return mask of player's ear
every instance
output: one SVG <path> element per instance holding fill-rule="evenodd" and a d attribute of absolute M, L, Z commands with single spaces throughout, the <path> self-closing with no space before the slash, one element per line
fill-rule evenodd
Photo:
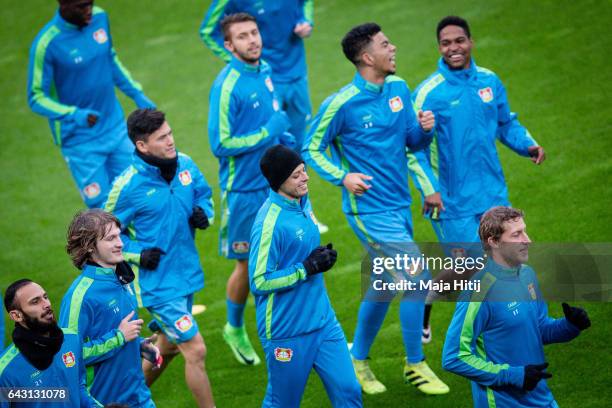
<path fill-rule="evenodd" d="M 372 56 L 367 52 L 363 52 L 361 55 L 360 59 L 361 63 L 368 66 L 372 66 L 374 62 L 374 60 Z"/>
<path fill-rule="evenodd" d="M 143 140 L 137 140 L 135 143 L 136 148 L 142 153 L 148 153 L 148 150 L 146 144 Z"/>
<path fill-rule="evenodd" d="M 233 53 L 235 50 L 235 49 L 231 41 L 226 41 L 228 40 L 224 41 L 224 47 L 229 51 Z"/>
<path fill-rule="evenodd" d="M 9 316 L 11 319 L 12 320 L 16 322 L 19 322 L 23 321 L 23 313 L 20 311 L 15 309 L 10 311 L 9 312 Z"/>
<path fill-rule="evenodd" d="M 492 248 L 498 249 L 500 246 L 498 240 L 497 240 L 493 237 L 488 237 L 487 240 L 488 245 Z"/>

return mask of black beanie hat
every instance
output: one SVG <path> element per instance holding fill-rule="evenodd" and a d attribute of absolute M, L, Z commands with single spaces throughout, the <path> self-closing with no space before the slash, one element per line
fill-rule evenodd
<path fill-rule="evenodd" d="M 267 149 L 260 161 L 260 168 L 262 173 L 268 182 L 273 191 L 277 192 L 280 187 L 300 164 L 304 163 L 304 162 L 301 156 L 293 150 L 282 145 L 278 144 Z"/>

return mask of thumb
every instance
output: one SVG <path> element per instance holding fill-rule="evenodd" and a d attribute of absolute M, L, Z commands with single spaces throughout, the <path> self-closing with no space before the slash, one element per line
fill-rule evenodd
<path fill-rule="evenodd" d="M 420 109 L 417 113 L 417 115 L 419 119 L 423 117 L 424 115 L 423 111 L 421 110 Z"/>
<path fill-rule="evenodd" d="M 333 250 L 333 246 L 332 243 L 328 243 L 326 246 L 326 248 L 331 250 L 332 248 Z"/>
<path fill-rule="evenodd" d="M 534 365 L 532 366 L 539 371 L 544 371 L 549 365 L 549 363 L 547 362 L 543 362 L 545 363 Z"/>
<path fill-rule="evenodd" d="M 563 311 L 566 316 L 571 313 L 571 306 L 569 306 L 569 304 L 565 302 L 563 302 L 562 305 Z"/>
<path fill-rule="evenodd" d="M 131 311 L 127 316 L 126 314 L 126 318 L 125 316 L 123 320 L 122 318 L 122 321 L 126 321 L 126 322 L 130 320 L 133 316 L 135 312 L 136 311 Z"/>
<path fill-rule="evenodd" d="M 369 180 L 373 179 L 373 177 L 362 173 L 358 173 L 358 176 L 362 179 Z"/>
<path fill-rule="evenodd" d="M 552 374 L 547 372 L 541 372 L 540 374 L 540 378 L 551 378 L 552 376 Z"/>

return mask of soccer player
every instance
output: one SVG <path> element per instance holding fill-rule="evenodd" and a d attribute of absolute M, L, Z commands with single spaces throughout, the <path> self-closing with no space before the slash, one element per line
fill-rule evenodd
<path fill-rule="evenodd" d="M 310 373 L 313 368 L 319 375 L 334 407 L 362 407 L 361 392 L 353 370 L 344 334 L 329 300 L 322 274 L 332 268 L 338 256 L 331 243 L 320 247 L 320 236 L 307 195 L 308 191 L 308 178 L 302 158 L 293 150 L 281 145 L 276 145 L 267 150 L 261 161 L 261 171 L 268 181 L 270 188 L 269 197 L 259 211 L 252 230 L 249 269 L 249 283 L 255 297 L 258 333 L 265 351 L 268 374 L 268 385 L 262 407 L 298 408 Z"/>
<path fill-rule="evenodd" d="M 112 180 L 128 166 L 133 148 L 127 137 L 123 112 L 115 93 L 115 86 L 132 99 L 139 108 L 154 107 L 153 103 L 144 95 L 141 85 L 134 80 L 118 58 L 112 43 L 108 18 L 104 10 L 93 6 L 94 0 L 59 0 L 59 10 L 53 18 L 39 33 L 31 46 L 28 73 L 28 104 L 34 112 L 48 118 L 55 144 L 59 147 L 76 183 L 82 198 L 88 207 L 101 207 L 108 194 Z"/>
<path fill-rule="evenodd" d="M 221 221 L 219 245 L 219 252 L 227 258 L 237 260 L 234 269 L 227 283 L 227 321 L 222 335 L 238 361 L 246 365 L 258 365 L 260 360 L 252 346 L 244 325 L 243 315 L 249 292 L 248 275 L 248 263 L 250 244 L 250 232 L 257 212 L 267 197 L 267 184 L 259 169 L 259 161 L 267 147 L 280 142 L 292 145 L 295 141 L 292 135 L 285 133 L 289 126 L 287 115 L 279 109 L 275 97 L 270 68 L 261 58 L 262 40 L 254 17 L 245 13 L 227 15 L 221 22 L 226 47 L 233 55 L 231 61 L 218 75 L 211 90 L 209 107 L 208 130 L 211 149 L 220 162 L 219 176 L 221 191 Z"/>
<path fill-rule="evenodd" d="M 290 121 L 289 131 L 296 137 L 296 150 L 300 151 L 304 137 L 306 128 L 311 115 L 311 107 L 308 89 L 306 59 L 303 39 L 311 35 L 313 27 L 313 0 L 268 1 L 261 2 L 234 0 L 215 0 L 210 6 L 200 27 L 200 36 L 213 53 L 228 63 L 234 54 L 223 45 L 226 40 L 221 21 L 224 15 L 243 12 L 257 17 L 257 23 L 264 44 L 263 59 L 270 64 L 276 93 L 282 110 L 286 111 Z"/>
<path fill-rule="evenodd" d="M 5 293 L 4 306 L 10 317 L 16 324 L 12 335 L 14 343 L 9 346 L 0 357 L 0 388 L 5 392 L 19 388 L 26 388 L 34 391 L 38 388 L 51 389 L 53 396 L 64 402 L 54 404 L 42 398 L 25 405 L 33 407 L 65 406 L 78 407 L 102 407 L 89 395 L 85 382 L 85 368 L 82 358 L 81 343 L 77 333 L 67 328 L 62 329 L 58 326 L 46 291 L 38 284 L 28 279 L 21 279 L 10 284 Z M 20 401 L 16 398 L 0 405 L 7 406 Z"/>
<path fill-rule="evenodd" d="M 120 224 L 115 215 L 95 209 L 79 213 L 73 219 L 68 229 L 66 247 L 74 265 L 81 270 L 81 274 L 76 278 L 64 296 L 61 307 L 59 325 L 77 331 L 83 345 L 83 358 L 90 374 L 87 379 L 90 392 L 95 399 L 105 404 L 120 401 L 134 407 L 155 408 L 150 391 L 145 382 L 141 366 L 141 355 L 159 355 L 157 348 L 148 341 L 139 337 L 143 320 L 138 318 L 136 300 L 131 283 L 135 275 L 123 257 Z"/>
<path fill-rule="evenodd" d="M 546 371 L 547 365 L 544 354 L 544 345 L 554 343 L 570 341 L 591 325 L 587 313 L 582 309 L 563 304 L 564 318 L 556 319 L 549 317 L 547 305 L 542 297 L 534 270 L 526 265 L 530 240 L 527 234 L 523 214 L 520 210 L 500 206 L 489 209 L 482 217 L 479 229 L 480 239 L 488 255 L 488 261 L 483 270 L 475 274 L 472 279 L 481 282 L 480 291 L 464 292 L 456 306 L 455 312 L 447 332 L 443 353 L 443 368 L 471 380 L 474 407 L 558 407 L 546 381 L 552 375 Z"/>
<path fill-rule="evenodd" d="M 212 408 L 214 404 L 210 384 L 205 368 L 206 347 L 196 321 L 191 313 L 194 293 L 204 287 L 204 277 L 195 243 L 195 229 L 206 229 L 213 220 L 212 192 L 201 172 L 191 158 L 176 151 L 172 131 L 163 112 L 152 109 L 140 109 L 131 113 L 127 122 L 129 136 L 136 148 L 132 164 L 115 181 L 104 208 L 120 220 L 124 234 L 122 236 L 124 257 L 136 267 L 138 271 L 134 284 L 138 305 L 146 307 L 155 320 L 149 325 L 156 331 L 162 331 L 156 344 L 162 354 L 163 362 L 160 369 L 154 370 L 154 364 L 145 360 L 143 366 L 146 381 L 149 386 L 156 380 L 176 354 L 181 353 L 185 359 L 185 373 L 186 381 L 199 407 Z"/>
<path fill-rule="evenodd" d="M 431 112 L 418 111 L 416 116 L 411 107 L 409 89 L 404 80 L 394 75 L 396 68 L 395 58 L 396 48 L 388 39 L 377 24 L 369 23 L 353 27 L 342 40 L 344 55 L 358 68 L 353 81 L 338 92 L 325 100 L 315 118 L 304 145 L 304 156 L 308 164 L 326 180 L 337 186 L 343 186 L 343 210 L 351 227 L 361 242 L 370 249 L 385 243 L 400 243 L 414 246 L 412 236 L 406 147 L 416 150 L 426 147 L 431 141 L 435 119 Z M 439 394 L 448 392 L 448 388 L 427 366 L 420 342 L 423 302 L 417 299 L 401 302 L 400 318 L 407 360 L 404 369 L 405 379 L 426 394 Z M 388 310 L 389 302 L 373 300 L 369 297 L 361 303 L 351 352 L 357 376 L 365 392 L 369 394 L 384 392 L 386 387 L 377 380 L 370 368 L 367 359 L 371 346 Z M 324 152 L 330 146 L 331 158 Z"/>
<path fill-rule="evenodd" d="M 545 151 L 519 122 L 515 113 L 510 110 L 504 86 L 496 74 L 485 68 L 477 66 L 471 55 L 473 43 L 468 22 L 458 16 L 447 16 L 438 23 L 437 30 L 438 48 L 441 56 L 437 71 L 417 87 L 412 97 L 415 109 L 431 110 L 437 117 L 434 141 L 428 149 L 410 155 L 409 164 L 413 178 L 424 199 L 423 212 L 431 218 L 433 228 L 448 254 L 478 256 L 483 252 L 479 245 L 478 228 L 480 218 L 485 211 L 493 206 L 509 205 L 507 188 L 496 146 L 497 139 L 518 154 L 530 158 L 537 165 L 545 160 Z M 427 309 L 423 334 L 425 339 L 431 334 Z"/>

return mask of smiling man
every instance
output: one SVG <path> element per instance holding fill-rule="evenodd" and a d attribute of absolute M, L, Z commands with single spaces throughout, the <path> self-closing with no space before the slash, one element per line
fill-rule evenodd
<path fill-rule="evenodd" d="M 199 407 L 213 408 L 214 404 L 210 384 L 205 368 L 206 346 L 192 312 L 194 293 L 204 288 L 204 277 L 195 243 L 195 229 L 207 229 L 214 219 L 212 192 L 204 177 L 192 159 L 176 150 L 172 130 L 163 112 L 152 109 L 140 109 L 131 113 L 127 121 L 128 133 L 136 148 L 132 164 L 115 181 L 104 208 L 120 220 L 122 229 L 123 253 L 126 259 L 137 268 L 138 272 L 134 284 L 138 304 L 147 308 L 155 320 L 148 326 L 160 333 L 157 343 L 163 358 L 162 366 L 157 370 L 149 360 L 142 362 L 146 380 L 149 386 L 156 380 L 171 360 L 180 352 L 185 357 L 185 375 L 187 383 Z"/>
<path fill-rule="evenodd" d="M 25 388 L 35 392 L 37 388 L 51 389 L 54 402 L 39 397 L 26 405 L 32 407 L 102 407 L 89 395 L 85 382 L 85 367 L 81 355 L 82 346 L 78 334 L 72 329 L 59 329 L 46 291 L 38 284 L 28 279 L 21 279 L 9 285 L 5 293 L 4 306 L 10 317 L 16 324 L 12 335 L 14 343 L 8 347 L 0 357 L 0 386 L 4 398 L 9 397 L 8 404 L 3 398 L 2 406 L 22 405 L 19 398 L 9 396 L 8 391 Z"/>
<path fill-rule="evenodd" d="M 326 180 L 337 186 L 343 186 L 342 208 L 350 225 L 363 245 L 372 250 L 384 243 L 397 243 L 404 247 L 414 247 L 412 232 L 406 149 L 418 150 L 427 147 L 432 140 L 435 117 L 430 111 L 413 111 L 410 100 L 410 91 L 405 81 L 396 75 L 396 49 L 376 23 L 368 23 L 353 27 L 342 40 L 342 48 L 347 59 L 358 69 L 352 82 L 324 101 L 313 123 L 304 145 L 303 154 L 308 164 Z M 429 394 L 445 394 L 450 390 L 431 370 L 425 360 L 420 340 L 424 305 L 421 300 L 401 301 L 400 320 L 406 355 L 404 371 L 406 381 L 412 383 L 422 392 Z M 378 381 L 369 367 L 368 358 L 370 349 L 387 313 L 390 302 L 371 300 L 377 296 L 366 295 L 360 306 L 353 344 L 351 351 L 356 373 L 365 393 L 374 394 L 386 391 L 385 385 Z M 330 147 L 331 157 L 325 151 Z"/>
<path fill-rule="evenodd" d="M 310 373 L 314 369 L 320 377 L 334 407 L 362 407 L 360 388 L 353 370 L 344 334 L 329 300 L 325 286 L 323 273 L 332 268 L 338 256 L 331 243 L 324 246 L 320 246 L 320 236 L 308 197 L 308 178 L 302 158 L 293 150 L 277 144 L 267 150 L 261 160 L 260 168 L 270 187 L 269 196 L 259 211 L 251 232 L 252 249 L 250 254 L 249 271 L 250 286 L 255 298 L 258 333 L 265 351 L 268 374 L 268 385 L 262 407 L 271 408 L 298 408 Z"/>
<path fill-rule="evenodd" d="M 127 136 L 123 111 L 115 93 L 115 86 L 131 98 L 139 108 L 154 107 L 153 103 L 144 95 L 141 85 L 135 81 L 120 61 L 113 46 L 108 17 L 105 11 L 93 5 L 94 0 L 59 0 L 59 9 L 55 16 L 39 33 L 31 46 L 28 73 L 28 103 L 34 112 L 48 118 L 55 144 L 59 146 L 84 202 L 89 207 L 99 207 L 104 203 L 113 179 L 130 164 L 132 146 Z"/>
<path fill-rule="evenodd" d="M 490 209 L 482 216 L 479 229 L 480 239 L 488 255 L 488 263 L 472 279 L 482 282 L 480 291 L 464 292 L 457 303 L 454 315 L 448 329 L 443 352 L 443 368 L 471 380 L 474 407 L 525 408 L 530 407 L 559 408 L 545 379 L 553 377 L 546 370 L 548 364 L 545 360 L 544 345 L 570 341 L 591 325 L 588 315 L 583 309 L 563 304 L 565 318 L 555 319 L 548 316 L 548 307 L 541 294 L 535 271 L 527 265 L 530 240 L 521 210 L 499 206 Z"/>
<path fill-rule="evenodd" d="M 221 191 L 221 221 L 219 243 L 219 251 L 222 256 L 237 261 L 228 280 L 226 289 L 227 321 L 223 329 L 223 336 L 238 361 L 245 365 L 256 365 L 260 363 L 260 359 L 253 348 L 244 325 L 244 311 L 249 293 L 248 274 L 248 264 L 250 245 L 250 233 L 257 211 L 266 199 L 268 190 L 266 181 L 259 171 L 259 162 L 266 148 L 279 142 L 291 146 L 296 142 L 293 136 L 286 132 L 290 126 L 288 117 L 279 107 L 274 91 L 270 67 L 260 59 L 262 50 L 262 39 L 254 17 L 245 12 L 227 15 L 221 22 L 225 48 L 233 55 L 230 62 L 218 75 L 211 89 L 209 107 L 208 128 L 211 150 L 219 161 L 219 176 Z"/>
<path fill-rule="evenodd" d="M 521 156 L 530 157 L 535 164 L 541 164 L 545 158 L 545 152 L 518 121 L 516 113 L 510 111 L 505 88 L 495 73 L 477 65 L 472 57 L 473 40 L 468 22 L 458 16 L 449 16 L 442 19 L 437 25 L 437 38 L 440 55 L 437 71 L 417 87 L 412 96 L 415 109 L 432 110 L 436 117 L 435 136 L 431 146 L 424 150 L 409 155 L 409 164 L 412 176 L 423 197 L 423 213 L 430 218 L 434 231 L 449 257 L 454 255 L 478 257 L 482 255 L 478 235 L 478 227 L 481 215 L 492 206 L 509 205 L 507 188 L 496 144 L 497 139 Z M 423 335 L 426 342 L 430 340 L 429 306 L 425 314 Z"/>
<path fill-rule="evenodd" d="M 60 312 L 60 325 L 77 331 L 83 344 L 83 358 L 89 374 L 87 378 L 89 390 L 94 398 L 104 404 L 121 401 L 132 407 L 155 408 L 141 368 L 141 354 L 151 359 L 157 364 L 155 356 L 159 356 L 159 350 L 151 344 L 151 340 L 139 338 L 143 321 L 137 316 L 137 304 L 132 285 L 135 276 L 122 254 L 123 244 L 120 237 L 120 221 L 110 213 L 96 209 L 81 212 L 74 217 L 68 229 L 66 247 L 74 265 L 82 271 L 64 295 Z"/>

